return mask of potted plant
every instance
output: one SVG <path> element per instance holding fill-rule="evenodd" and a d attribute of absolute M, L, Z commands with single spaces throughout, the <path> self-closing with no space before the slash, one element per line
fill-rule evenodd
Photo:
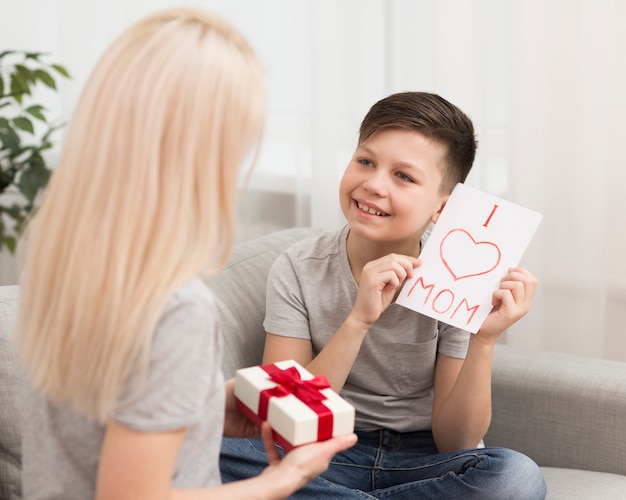
<path fill-rule="evenodd" d="M 18 51 L 5 51 L 0 53 L 0 251 L 7 249 L 10 253 L 14 253 L 18 237 L 29 214 L 32 210 L 38 193 L 47 183 L 51 172 L 44 158 L 44 152 L 53 147 L 52 136 L 63 124 L 48 121 L 47 112 L 44 106 L 33 101 L 33 92 L 40 84 L 56 92 L 57 88 L 57 77 L 70 78 L 68 71 L 61 65 L 47 62 L 46 54 L 34 52 Z"/>

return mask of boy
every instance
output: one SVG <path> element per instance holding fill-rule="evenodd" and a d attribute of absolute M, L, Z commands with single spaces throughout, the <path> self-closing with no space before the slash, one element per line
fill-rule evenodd
<path fill-rule="evenodd" d="M 546 488 L 540 470 L 528 457 L 507 449 L 476 448 L 487 431 L 491 416 L 491 364 L 495 342 L 502 332 L 529 311 L 538 282 L 525 268 L 510 269 L 493 295 L 494 308 L 475 336 L 392 303 L 405 280 L 413 275 L 428 226 L 436 222 L 455 184 L 466 179 L 474 160 L 476 145 L 472 121 L 455 106 L 435 94 L 407 92 L 392 95 L 376 103 L 363 119 L 357 148 L 340 182 L 340 204 L 348 224 L 342 229 L 295 245 L 275 261 L 268 282 L 264 363 L 293 358 L 313 373 L 325 375 L 335 390 L 356 407 L 356 430 L 360 440 L 354 448 L 336 455 L 327 472 L 292 498 L 495 498 L 545 498 Z M 241 478 L 263 467 L 263 446 L 255 441 L 225 440 L 222 447 L 221 469 L 224 482 Z"/>

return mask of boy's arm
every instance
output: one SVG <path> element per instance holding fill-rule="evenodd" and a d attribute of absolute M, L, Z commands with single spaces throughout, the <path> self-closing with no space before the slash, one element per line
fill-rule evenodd
<path fill-rule="evenodd" d="M 312 345 L 310 340 L 292 337 L 278 336 L 267 331 L 263 356 L 263 364 L 269 364 L 288 359 L 294 360 L 304 367 L 308 366 L 312 359 Z"/>
<path fill-rule="evenodd" d="M 359 288 L 356 301 L 350 313 L 328 343 L 314 359 L 310 340 L 284 337 L 267 332 L 263 363 L 270 363 L 293 358 L 315 375 L 325 375 L 335 392 L 340 392 L 356 359 L 366 334 L 374 323 L 393 300 L 396 294 L 406 279 L 412 277 L 414 269 L 422 262 L 415 258 L 396 254 L 391 254 L 367 263 L 357 279 Z"/>
<path fill-rule="evenodd" d="M 273 363 L 280 360 L 293 359 L 315 375 L 325 375 L 334 391 L 340 392 L 356 359 L 367 330 L 365 327 L 354 323 L 353 318 L 349 316 L 344 322 L 321 352 L 313 359 L 311 340 L 280 336 L 268 332 L 266 338 L 263 363 Z"/>
<path fill-rule="evenodd" d="M 526 269 L 517 268 L 509 270 L 509 274 L 501 280 L 500 288 L 493 293 L 494 308 L 485 321 L 477 334 L 471 336 L 465 360 L 457 359 L 442 354 L 438 354 L 435 372 L 435 387 L 432 420 L 432 430 L 439 451 L 443 451 L 475 447 L 487 431 L 491 420 L 491 380 L 493 352 L 497 338 L 510 326 L 522 317 L 530 310 L 538 282 Z"/>
<path fill-rule="evenodd" d="M 441 354 L 437 356 L 435 372 L 435 391 L 432 418 L 432 431 L 439 452 L 476 447 L 488 430 L 491 417 L 491 359 L 493 348 L 477 346 L 472 337 L 465 360 L 451 357 Z"/>

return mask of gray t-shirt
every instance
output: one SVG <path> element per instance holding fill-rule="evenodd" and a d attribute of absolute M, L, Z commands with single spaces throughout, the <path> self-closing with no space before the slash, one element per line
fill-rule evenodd
<path fill-rule="evenodd" d="M 396 304 L 392 303 L 368 332 L 341 393 L 356 409 L 356 430 L 369 430 L 384 428 L 405 432 L 431 429 L 431 422 L 435 359 L 438 352 L 457 358 L 464 358 L 468 347 L 470 333 L 440 322 Z M 318 354 L 329 341 L 349 314 L 356 299 L 358 288 L 350 269 L 345 244 L 350 227 L 346 226 L 341 231 L 324 233 L 315 238 L 296 243 L 275 261 L 268 276 L 267 309 L 264 325 L 266 331 L 277 335 L 311 340 L 314 355 Z"/>
<path fill-rule="evenodd" d="M 177 458 L 172 483 L 176 487 L 197 487 L 217 485 L 220 481 L 218 462 L 224 415 L 224 381 L 221 369 L 222 342 L 218 324 L 218 312 L 209 289 L 197 278 L 184 283 L 169 299 L 155 331 L 149 369 L 141 395 L 132 389 L 138 378 L 131 377 L 123 390 L 112 418 L 131 429 L 148 432 L 170 431 L 186 427 L 187 431 Z M 29 384 L 23 384 L 23 414 L 22 471 L 24 499 L 61 499 L 65 500 L 93 498 L 102 442 L 105 430 L 103 426 L 76 413 L 67 406 L 53 404 L 33 391 Z"/>

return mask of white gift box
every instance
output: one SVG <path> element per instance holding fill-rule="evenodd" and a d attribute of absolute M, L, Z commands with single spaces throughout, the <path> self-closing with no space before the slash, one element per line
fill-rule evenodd
<path fill-rule="evenodd" d="M 266 419 L 273 428 L 275 441 L 288 451 L 297 446 L 322 440 L 339 435 L 354 432 L 355 408 L 332 390 L 324 377 L 315 377 L 295 361 L 289 360 L 269 365 L 257 366 L 241 369 L 236 372 L 234 393 L 237 400 L 238 408 L 258 426 Z"/>

